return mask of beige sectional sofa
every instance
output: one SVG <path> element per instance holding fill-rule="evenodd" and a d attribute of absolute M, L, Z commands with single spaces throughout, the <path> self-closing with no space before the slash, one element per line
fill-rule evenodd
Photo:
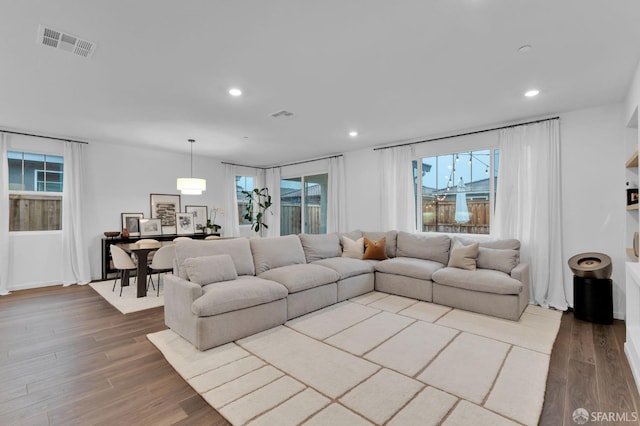
<path fill-rule="evenodd" d="M 437 233 L 375 232 L 355 231 L 343 234 L 311 235 L 306 234 L 267 238 L 179 241 L 176 245 L 175 273 L 165 278 L 165 321 L 168 326 L 199 349 L 204 350 L 283 324 L 288 320 L 339 302 L 374 290 L 514 320 L 518 319 L 529 301 L 528 265 L 519 261 L 520 243 L 516 240 L 487 240 L 481 237 L 452 237 Z M 364 259 L 343 256 L 343 243 L 353 243 L 361 238 L 378 242 L 384 237 L 384 259 L 366 259 L 368 252 L 363 253 Z"/>

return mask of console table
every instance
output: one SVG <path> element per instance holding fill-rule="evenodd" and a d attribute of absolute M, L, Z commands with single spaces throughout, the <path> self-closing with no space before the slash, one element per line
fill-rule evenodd
<path fill-rule="evenodd" d="M 115 244 L 129 244 L 134 243 L 143 238 L 151 238 L 160 241 L 171 241 L 179 236 L 177 235 L 159 235 L 157 236 L 120 238 L 122 237 L 110 238 L 103 237 L 102 240 L 101 250 L 102 266 L 102 281 L 109 279 L 109 274 L 114 274 L 118 271 L 113 268 L 110 252 L 110 245 Z M 215 234 L 192 234 L 194 235 L 178 235 L 180 236 L 186 236 L 195 239 L 203 239 L 210 235 L 217 235 Z"/>

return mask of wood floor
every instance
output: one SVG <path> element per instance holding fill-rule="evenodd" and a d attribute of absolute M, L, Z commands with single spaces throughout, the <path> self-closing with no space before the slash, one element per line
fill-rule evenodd
<path fill-rule="evenodd" d="M 145 336 L 149 333 L 164 329 L 163 309 L 157 308 L 124 316 L 104 300 L 88 286 L 74 286 L 69 288 L 55 287 L 14 292 L 9 296 L 0 298 L 0 424 L 52 425 L 91 424 L 118 425 L 224 425 L 229 424 L 199 396 L 169 365 Z M 622 348 L 625 333 L 624 322 L 617 320 L 613 326 L 602 326 L 575 320 L 572 314 L 566 312 L 553 350 L 541 425 L 575 425 L 571 415 L 576 408 L 606 412 L 627 413 L 627 420 L 635 413 L 640 413 L 640 399 Z M 635 424 L 619 421 L 596 424 Z"/>

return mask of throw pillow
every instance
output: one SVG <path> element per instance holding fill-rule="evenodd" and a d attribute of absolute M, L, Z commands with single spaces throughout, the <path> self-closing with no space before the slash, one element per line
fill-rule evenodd
<path fill-rule="evenodd" d="M 387 259 L 386 251 L 385 247 L 387 238 L 383 237 L 376 241 L 372 241 L 365 237 L 364 236 L 364 241 L 365 251 L 362 259 L 368 260 L 383 260 Z"/>
<path fill-rule="evenodd" d="M 483 269 L 490 269 L 500 271 L 510 275 L 513 268 L 517 266 L 519 262 L 519 251 L 510 249 L 499 249 L 480 247 L 479 250 L 477 260 L 477 267 Z"/>
<path fill-rule="evenodd" d="M 230 255 L 226 254 L 221 255 L 205 256 L 185 259 L 184 263 L 187 274 L 189 280 L 202 286 L 217 282 L 233 280 L 238 277 L 233 261 Z"/>
<path fill-rule="evenodd" d="M 362 259 L 364 254 L 364 238 L 359 238 L 355 241 L 347 237 L 343 236 L 341 238 L 343 249 L 342 257 L 352 258 L 357 259 Z"/>
<path fill-rule="evenodd" d="M 455 241 L 450 253 L 450 256 L 448 264 L 449 267 L 454 267 L 469 270 L 476 270 L 476 259 L 478 255 L 479 243 L 475 243 L 465 246 L 459 241 Z"/>

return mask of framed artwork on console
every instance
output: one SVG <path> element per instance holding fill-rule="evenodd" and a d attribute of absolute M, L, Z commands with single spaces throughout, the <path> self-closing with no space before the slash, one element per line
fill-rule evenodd
<path fill-rule="evenodd" d="M 194 225 L 195 233 L 204 233 L 207 220 L 207 206 L 197 206 L 189 205 L 185 207 L 185 212 L 189 213 L 193 213 L 194 219 Z"/>
<path fill-rule="evenodd" d="M 150 194 L 150 202 L 151 218 L 156 218 L 161 220 L 162 234 L 177 234 L 176 225 L 176 213 L 180 213 L 180 195 L 166 194 Z"/>
<path fill-rule="evenodd" d="M 140 235 L 141 237 L 162 235 L 162 228 L 161 219 L 145 218 L 139 219 Z"/>
<path fill-rule="evenodd" d="M 180 212 L 175 214 L 175 219 L 177 230 L 177 235 L 189 235 L 195 233 L 194 222 L 194 213 L 184 213 Z"/>
<path fill-rule="evenodd" d="M 140 236 L 139 224 L 139 220 L 144 217 L 144 213 L 121 213 L 122 229 L 127 229 L 129 236 Z"/>

